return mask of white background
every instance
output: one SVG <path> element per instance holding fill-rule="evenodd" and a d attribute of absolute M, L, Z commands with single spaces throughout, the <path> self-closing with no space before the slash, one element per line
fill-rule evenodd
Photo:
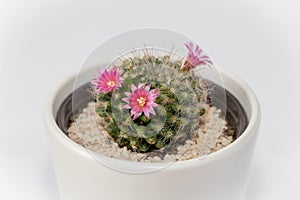
<path fill-rule="evenodd" d="M 244 79 L 255 91 L 261 103 L 263 114 L 263 119 L 250 177 L 246 200 L 265 200 L 300 199 L 299 183 L 300 179 L 300 137 L 299 129 L 300 97 L 299 93 L 300 55 L 300 7 L 298 1 L 287 0 L 217 1 L 212 0 L 208 1 L 159 1 L 153 0 L 143 1 L 139 0 L 123 1 L 32 1 L 12 0 L 14 1 L 0 1 L 0 143 L 0 199 L 45 200 L 58 200 L 58 190 L 49 152 L 43 118 L 43 107 L 52 88 L 70 74 L 76 71 L 87 56 L 97 45 L 115 34 L 138 27 L 159 27 L 173 29 L 186 34 L 200 43 L 219 65 L 234 72 Z"/>

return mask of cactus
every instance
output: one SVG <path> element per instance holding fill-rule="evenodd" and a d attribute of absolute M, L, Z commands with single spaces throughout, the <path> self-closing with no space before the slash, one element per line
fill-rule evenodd
<path fill-rule="evenodd" d="M 204 114 L 205 110 L 201 105 L 207 101 L 207 93 L 206 88 L 202 86 L 205 81 L 200 77 L 195 75 L 193 69 L 187 70 L 182 70 L 182 62 L 179 60 L 172 60 L 170 55 L 160 56 L 152 56 L 145 54 L 142 56 L 134 56 L 128 59 L 123 60 L 119 67 L 115 68 L 110 71 L 105 70 L 105 77 L 110 77 L 112 81 L 108 85 L 115 87 L 110 89 L 105 86 L 105 92 L 99 92 L 97 98 L 98 106 L 96 111 L 101 118 L 106 122 L 104 127 L 112 139 L 121 147 L 126 147 L 133 151 L 146 153 L 171 148 L 174 144 L 183 142 L 187 139 L 194 137 L 199 126 L 200 117 Z M 130 97 L 133 97 L 133 92 L 137 89 L 144 90 L 156 95 L 153 96 L 152 111 L 134 112 L 134 108 L 129 106 Z M 101 88 L 100 84 L 107 80 L 103 76 L 98 78 L 98 82 L 93 81 L 93 84 Z M 143 107 L 145 102 L 138 101 Z M 137 99 L 141 101 L 146 99 Z"/>

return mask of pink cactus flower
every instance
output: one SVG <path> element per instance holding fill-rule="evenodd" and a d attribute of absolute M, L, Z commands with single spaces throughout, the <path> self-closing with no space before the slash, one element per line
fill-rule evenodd
<path fill-rule="evenodd" d="M 123 74 L 124 70 L 120 70 L 117 66 L 117 68 L 114 68 L 109 71 L 108 69 L 105 69 L 104 72 L 99 71 L 99 73 L 95 80 L 92 80 L 91 82 L 95 87 L 98 92 L 99 93 L 104 92 L 106 93 L 111 92 L 118 88 L 122 87 L 122 84 L 121 84 L 124 79 L 120 76 Z"/>
<path fill-rule="evenodd" d="M 122 99 L 123 101 L 127 103 L 127 104 L 122 107 L 126 109 L 131 109 L 131 115 L 133 116 L 133 120 L 137 119 L 143 112 L 147 118 L 150 119 L 150 113 L 154 115 L 156 115 L 155 110 L 154 112 L 154 107 L 158 107 L 159 106 L 155 103 L 155 99 L 159 96 L 158 91 L 158 89 L 156 89 L 150 90 L 150 84 L 143 87 L 143 84 L 139 83 L 138 88 L 133 84 L 131 84 L 131 89 L 132 93 L 128 92 L 124 92 L 127 97 Z"/>
<path fill-rule="evenodd" d="M 183 68 L 186 69 L 194 68 L 195 67 L 199 65 L 201 65 L 212 64 L 212 63 L 208 56 L 204 55 L 201 55 L 203 52 L 201 48 L 197 45 L 194 49 L 194 44 L 191 42 L 187 43 L 185 43 L 185 45 L 188 50 L 188 54 L 187 61 L 189 61 L 185 63 Z"/>

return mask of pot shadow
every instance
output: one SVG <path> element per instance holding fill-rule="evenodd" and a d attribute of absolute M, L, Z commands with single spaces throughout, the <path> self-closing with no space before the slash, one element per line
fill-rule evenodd
<path fill-rule="evenodd" d="M 46 199 L 56 200 L 60 200 L 58 186 L 57 182 L 53 165 L 51 161 L 51 158 L 49 154 L 48 155 L 48 156 L 43 157 L 43 159 L 39 162 L 39 166 L 37 166 L 37 169 L 36 174 L 38 179 L 40 180 L 39 183 L 41 185 L 41 189 L 44 191 L 40 191 L 45 195 L 46 195 Z"/>
<path fill-rule="evenodd" d="M 259 162 L 253 162 L 250 172 L 248 180 L 247 191 L 245 196 L 245 200 L 249 200 L 262 199 L 262 197 L 264 192 L 264 188 L 263 186 L 265 181 L 264 176 L 263 168 Z"/>

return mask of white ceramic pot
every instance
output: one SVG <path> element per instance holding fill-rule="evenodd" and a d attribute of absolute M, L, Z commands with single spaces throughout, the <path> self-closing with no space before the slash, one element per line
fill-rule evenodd
<path fill-rule="evenodd" d="M 152 173 L 132 174 L 119 172 L 103 165 L 98 161 L 85 149 L 68 138 L 58 127 L 55 120 L 58 109 L 65 98 L 72 92 L 75 79 L 75 75 L 70 78 L 60 85 L 51 97 L 45 111 L 45 120 L 49 135 L 49 139 L 53 162 L 57 178 L 60 194 L 62 200 L 135 200 L 139 199 L 148 200 L 164 200 L 168 199 L 177 200 L 187 199 L 192 200 L 240 200 L 244 199 L 249 171 L 254 150 L 261 117 L 259 104 L 255 95 L 249 87 L 244 82 L 234 75 L 223 70 L 220 71 L 226 89 L 232 93 L 241 103 L 245 110 L 249 120 L 249 124 L 244 132 L 238 139 L 228 146 L 216 152 L 209 155 L 203 159 L 195 159 L 181 162 L 177 162 L 164 169 Z M 109 159 L 114 166 L 118 166 L 129 169 L 150 169 L 155 165 L 152 163 L 138 163 L 115 159 Z M 89 81 L 89 77 L 95 71 L 88 71 L 80 75 L 78 80 L 83 84 Z"/>

